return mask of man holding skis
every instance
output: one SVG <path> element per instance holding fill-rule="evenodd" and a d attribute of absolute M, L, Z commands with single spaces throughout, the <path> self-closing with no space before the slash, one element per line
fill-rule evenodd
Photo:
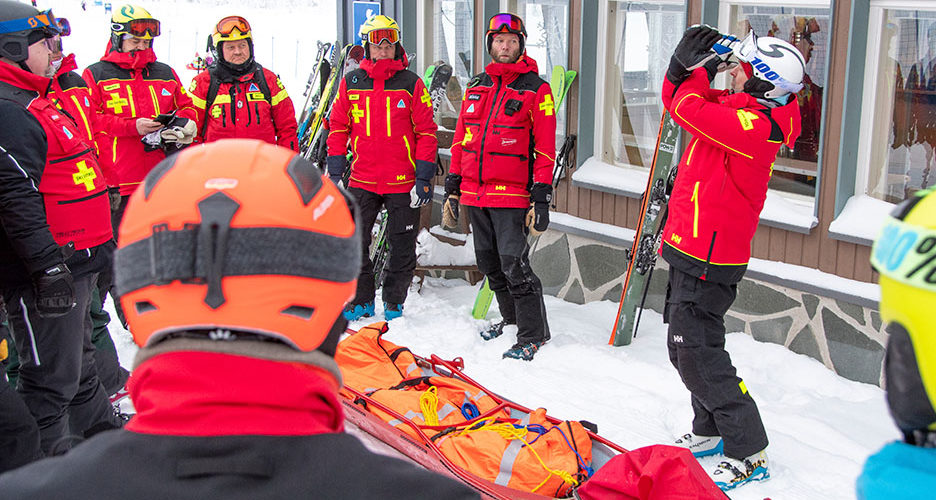
<path fill-rule="evenodd" d="M 493 60 L 483 73 L 470 80 L 462 105 L 453 141 L 450 171 L 445 180 L 446 199 L 442 216 L 449 221 L 456 220 L 460 203 L 467 207 L 479 270 L 486 275 L 499 305 L 503 320 L 481 334 L 486 341 L 500 336 L 507 325 L 517 325 L 517 342 L 503 354 L 505 358 L 532 360 L 538 349 L 550 339 L 541 283 L 529 264 L 527 237 L 530 231 L 544 232 L 549 224 L 548 206 L 552 195 L 552 169 L 554 164 L 556 119 L 554 103 L 549 85 L 539 77 L 536 61 L 526 55 L 524 48 L 526 32 L 522 19 L 510 13 L 499 13 L 490 19 L 486 37 L 486 47 Z"/>
<path fill-rule="evenodd" d="M 420 207 L 432 201 L 431 181 L 436 171 L 437 138 L 430 96 L 422 80 L 414 73 L 405 69 L 408 63 L 397 23 L 386 15 L 376 15 L 367 20 L 360 30 L 365 56 L 359 68 L 347 74 L 342 80 L 329 118 L 328 155 L 326 159 L 328 174 L 337 184 L 347 168 L 351 169 L 347 187 L 359 204 L 361 228 L 372 228 L 382 205 L 388 210 L 387 240 L 390 252 L 383 287 L 384 317 L 388 320 L 400 317 L 416 265 L 415 251 Z M 360 276 L 355 297 L 343 314 L 350 321 L 375 315 L 375 278 L 369 252 L 371 234 L 369 229 L 363 232 Z M 346 155 L 350 151 L 353 158 L 349 167 Z"/>
<path fill-rule="evenodd" d="M 745 271 L 776 154 L 783 143 L 792 147 L 800 131 L 800 115 L 795 93 L 800 89 L 805 66 L 802 55 L 789 43 L 773 37 L 756 38 L 752 31 L 745 40 L 734 43 L 733 54 L 742 62 L 731 70 L 732 90 L 722 92 L 709 89 L 713 77 L 732 59 L 716 57 L 712 47 L 724 37 L 710 27 L 699 26 L 688 29 L 674 52 L 662 89 L 662 99 L 673 120 L 693 136 L 682 158 L 669 203 L 661 253 L 670 266 L 664 321 L 669 323 L 667 344 L 670 358 L 690 393 L 694 417 L 691 430 L 675 443 L 688 448 L 698 457 L 723 453 L 725 458 L 708 473 L 723 490 L 769 477 L 766 449 L 768 441 L 756 404 L 732 364 L 725 346 L 724 316 L 735 299 L 737 286 Z"/>

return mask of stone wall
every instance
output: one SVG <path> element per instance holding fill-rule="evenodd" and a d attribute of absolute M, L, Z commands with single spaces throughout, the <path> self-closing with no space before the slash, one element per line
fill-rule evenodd
<path fill-rule="evenodd" d="M 739 284 L 737 299 L 725 319 L 728 332 L 744 332 L 759 340 L 783 345 L 794 352 L 812 357 L 845 378 L 880 385 L 886 337 L 878 311 L 843 301 L 758 280 L 746 278 Z M 619 301 L 625 270 L 625 250 L 621 247 L 550 229 L 539 239 L 531 257 L 532 266 L 542 281 L 545 292 L 575 303 L 603 300 Z M 660 259 L 653 275 L 647 298 L 647 306 L 662 313 L 667 275 L 666 263 Z"/>

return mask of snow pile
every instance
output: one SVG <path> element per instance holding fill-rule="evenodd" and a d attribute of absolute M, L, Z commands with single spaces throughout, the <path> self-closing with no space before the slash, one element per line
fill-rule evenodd
<path fill-rule="evenodd" d="M 473 238 L 468 238 L 463 234 L 453 233 L 435 226 L 431 233 L 425 229 L 421 230 L 417 238 L 417 261 L 419 266 L 472 266 L 476 264 L 474 250 Z M 463 245 L 458 246 L 443 242 L 432 234 L 437 234 L 467 242 Z"/>
<path fill-rule="evenodd" d="M 412 290 L 405 304 L 404 316 L 391 322 L 387 339 L 424 356 L 433 353 L 447 359 L 463 357 L 466 373 L 495 392 L 527 406 L 543 406 L 558 418 L 587 420 L 597 424 L 602 435 L 630 449 L 658 443 L 671 443 L 673 438 L 689 430 L 692 417 L 688 393 L 667 358 L 666 331 L 659 313 L 645 309 L 637 336 L 631 346 L 615 348 L 607 345 L 618 304 L 606 301 L 577 305 L 550 296 L 544 297 L 553 339 L 529 362 L 501 359 L 501 355 L 516 340 L 511 332 L 486 343 L 476 333 L 488 322 L 472 319 L 470 312 L 477 289 L 460 280 L 426 278 L 419 294 Z M 840 378 L 817 361 L 774 344 L 761 343 L 742 333 L 727 336 L 727 349 L 758 405 L 768 432 L 771 480 L 742 487 L 730 494 L 732 499 L 854 499 L 854 483 L 867 456 L 900 435 L 889 418 L 882 389 Z M 128 334 L 114 320 L 110 325 L 126 367 L 136 350 Z M 718 460 L 714 456 L 703 460 L 704 467 L 712 465 Z M 354 329 L 365 325 L 375 318 L 352 323 Z M 488 318 L 496 319 L 497 307 L 493 304 Z M 382 319 L 380 300 L 376 319 Z"/>

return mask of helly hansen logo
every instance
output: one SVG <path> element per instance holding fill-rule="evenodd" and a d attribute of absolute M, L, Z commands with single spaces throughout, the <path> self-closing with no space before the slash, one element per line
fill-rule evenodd
<path fill-rule="evenodd" d="M 670 238 L 674 243 L 679 244 L 681 243 L 682 237 L 674 233 L 673 233 Z"/>
<path fill-rule="evenodd" d="M 684 341 L 683 336 L 681 335 L 673 335 L 673 342 L 676 343 L 683 343 Z"/>
<path fill-rule="evenodd" d="M 406 175 L 404 174 L 402 175 L 397 175 L 396 178 L 397 181 L 402 181 L 406 180 Z"/>
<path fill-rule="evenodd" d="M 506 186 L 502 185 L 498 185 L 494 187 L 496 191 L 506 191 Z"/>
<path fill-rule="evenodd" d="M 406 231 L 410 231 L 414 229 L 414 225 L 412 224 L 408 224 L 410 225 L 406 225 L 404 230 Z"/>

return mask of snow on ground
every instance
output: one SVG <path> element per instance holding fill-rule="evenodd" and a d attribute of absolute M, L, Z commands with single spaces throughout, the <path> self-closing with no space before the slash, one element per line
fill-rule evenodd
<path fill-rule="evenodd" d="M 606 301 L 577 305 L 547 295 L 546 304 L 553 339 L 529 362 L 501 359 L 501 354 L 515 342 L 515 329 L 488 343 L 481 340 L 477 333 L 487 322 L 472 319 L 470 311 L 477 290 L 463 281 L 427 278 L 418 293 L 415 284 L 405 304 L 404 317 L 391 322 L 387 339 L 423 355 L 436 354 L 447 359 L 463 357 L 466 373 L 494 392 L 530 407 L 544 406 L 553 415 L 566 419 L 584 419 L 597 424 L 602 435 L 629 449 L 670 441 L 690 429 L 691 413 L 688 394 L 667 357 L 662 316 L 650 310 L 644 311 L 638 335 L 630 346 L 614 348 L 607 345 L 618 304 Z M 771 480 L 746 486 L 730 494 L 733 499 L 854 499 L 854 484 L 866 457 L 899 435 L 888 415 L 882 389 L 875 386 L 844 380 L 812 358 L 796 354 L 778 345 L 758 342 L 743 333 L 729 334 L 726 346 L 760 409 L 770 440 Z M 130 366 L 136 349 L 128 333 L 112 322 L 111 326 L 124 366 Z M 373 318 L 352 323 L 354 329 L 368 324 Z M 702 465 L 711 466 L 718 460 L 707 457 Z M 496 301 L 488 319 L 496 319 Z M 382 319 L 382 308 L 378 302 L 378 319 Z"/>

